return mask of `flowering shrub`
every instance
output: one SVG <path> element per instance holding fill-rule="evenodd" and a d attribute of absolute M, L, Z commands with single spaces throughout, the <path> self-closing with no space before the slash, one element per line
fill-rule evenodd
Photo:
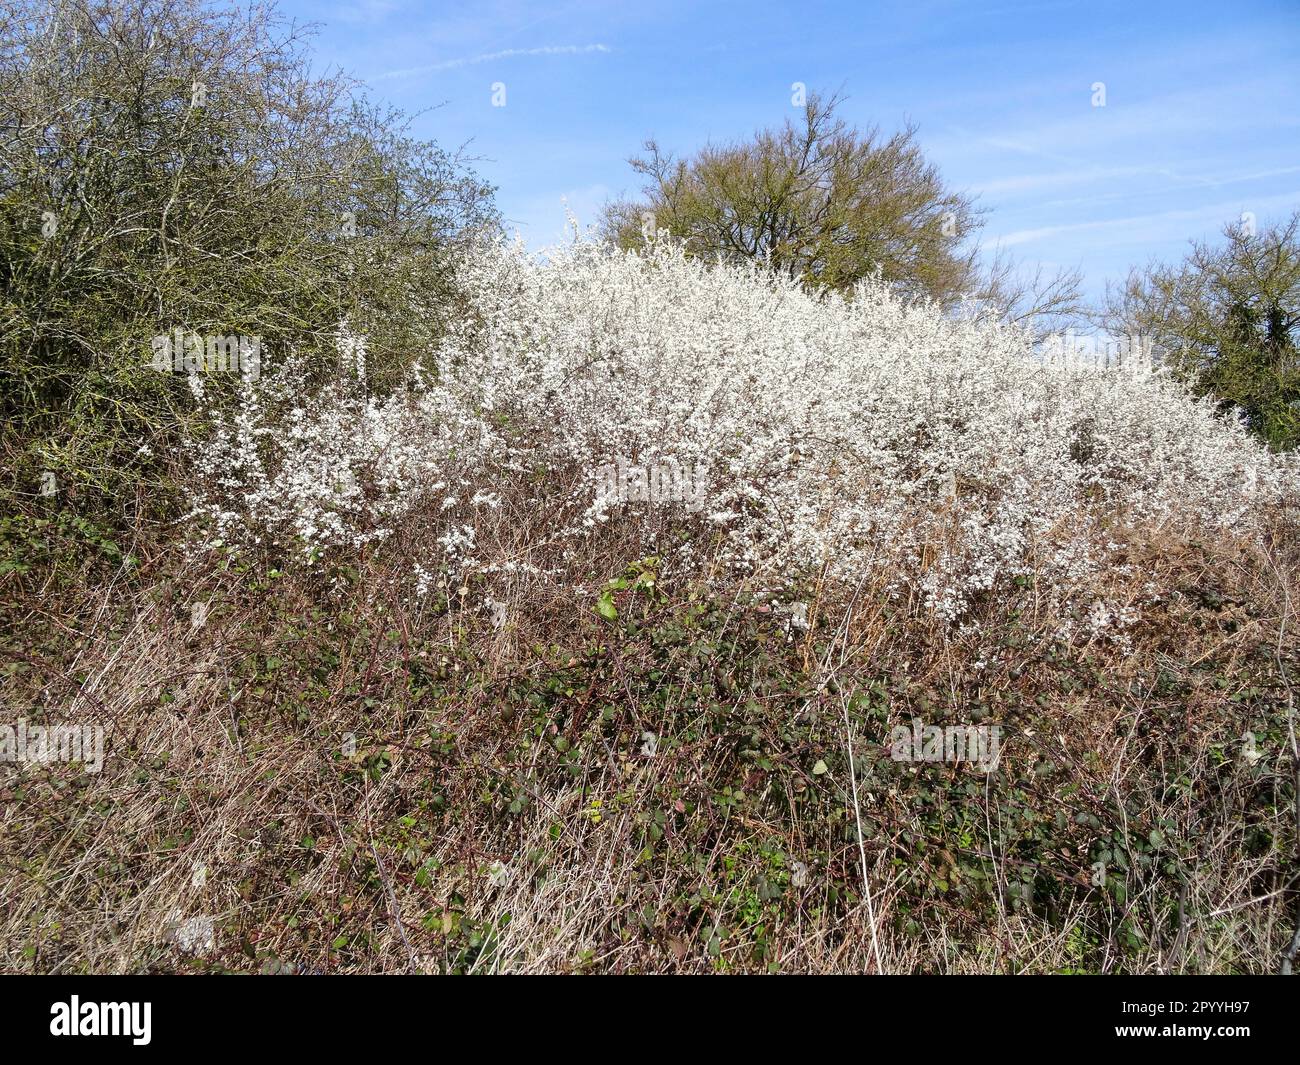
<path fill-rule="evenodd" d="M 441 558 L 414 559 L 426 584 L 430 568 L 456 573 L 513 564 L 521 545 L 506 546 L 499 509 L 506 500 L 515 525 L 529 529 L 528 553 L 561 574 L 580 549 L 619 526 L 680 571 L 716 564 L 765 578 L 815 571 L 848 583 L 872 568 L 893 574 L 893 594 L 918 596 L 939 618 L 957 620 L 979 595 L 1034 573 L 1062 599 L 1085 594 L 1089 577 L 1108 562 L 1125 527 L 1151 525 L 1257 534 L 1268 512 L 1297 489 L 1296 462 L 1270 455 L 1205 401 L 1196 401 L 1164 373 L 1103 371 L 1037 351 L 1020 330 L 900 302 L 879 285 L 862 284 L 849 298 L 812 295 L 755 267 L 701 264 L 662 241 L 640 256 L 581 241 L 538 259 L 504 243 L 479 246 L 460 269 L 472 303 L 402 393 L 380 401 L 366 395 L 362 372 L 306 398 L 292 364 L 246 384 L 239 414 L 201 447 L 194 510 L 222 538 L 296 543 L 314 553 L 385 537 L 418 509 L 422 530 L 431 520 Z M 692 493 L 611 493 L 607 471 L 616 468 L 703 470 Z M 1081 605 L 1092 627 L 1120 611 L 1090 600 Z M 355 368 L 364 365 L 356 337 L 340 335 L 340 350 Z"/>
<path fill-rule="evenodd" d="M 474 545 L 474 524 L 455 520 L 469 507 L 497 502 L 491 493 L 477 492 L 474 485 L 490 455 L 482 443 L 491 435 L 479 418 L 444 389 L 423 389 L 416 378 L 409 389 L 383 402 L 367 397 L 361 379 L 350 378 L 315 392 L 307 402 L 300 399 L 307 391 L 298 367 L 290 363 L 261 386 L 246 380 L 238 411 L 229 421 L 214 411 L 214 436 L 194 445 L 197 485 L 192 489 L 196 510 L 218 540 L 231 539 L 241 543 L 294 543 L 313 556 L 330 547 L 354 547 L 390 536 L 394 526 L 418 504 L 433 500 L 445 520 L 442 538 L 452 556 Z M 340 337 L 340 352 L 361 361 L 354 338 Z"/>

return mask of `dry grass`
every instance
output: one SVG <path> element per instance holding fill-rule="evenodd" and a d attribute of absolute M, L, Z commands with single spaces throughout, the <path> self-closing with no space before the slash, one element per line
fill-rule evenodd
<path fill-rule="evenodd" d="M 5 576 L 5 717 L 105 725 L 108 755 L 99 775 L 74 765 L 0 766 L 0 970 L 45 972 L 194 970 L 395 971 L 1205 972 L 1276 971 L 1300 908 L 1292 676 L 1295 671 L 1294 570 L 1284 551 L 1150 534 L 1130 544 L 1131 572 L 1106 574 L 1099 595 L 1141 608 L 1125 647 L 1107 639 L 1062 644 L 1048 599 L 1032 589 L 982 605 L 979 636 L 950 631 L 868 581 L 846 593 L 809 581 L 811 628 L 804 634 L 743 583 L 622 592 L 613 625 L 556 585 L 518 576 L 491 591 L 508 597 L 506 625 L 495 630 L 477 584 L 414 604 L 399 581 L 403 546 L 313 575 L 161 551 L 129 578 Z M 911 719 L 988 721 L 1005 727 L 1003 763 L 992 777 L 950 765 L 897 765 L 883 752 L 888 726 Z M 586 571 L 615 577 L 636 545 L 606 543 Z M 1108 888 L 1092 883 L 1093 862 L 1108 849 Z M 191 626 L 191 603 L 211 603 L 205 625 Z M 1241 756 L 1246 730 L 1258 737 L 1258 760 Z M 1000 651 L 982 671 L 973 661 L 993 645 Z M 1143 597 L 1147 581 L 1166 591 L 1159 603 Z"/>

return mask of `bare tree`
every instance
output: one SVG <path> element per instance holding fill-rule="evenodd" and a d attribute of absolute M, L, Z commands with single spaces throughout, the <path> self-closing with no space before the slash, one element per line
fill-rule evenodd
<path fill-rule="evenodd" d="M 978 269 L 973 296 L 997 318 L 1026 327 L 1037 339 L 1072 326 L 1085 317 L 1086 307 L 1082 292 L 1082 273 L 1076 268 L 1060 268 L 1051 272 L 1039 263 L 1028 269 L 1001 249 L 995 249 Z"/>

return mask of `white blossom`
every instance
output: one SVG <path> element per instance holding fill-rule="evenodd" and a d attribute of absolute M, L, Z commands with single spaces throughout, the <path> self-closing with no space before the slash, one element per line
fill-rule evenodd
<path fill-rule="evenodd" d="M 531 549 L 544 563 L 517 572 L 577 581 L 563 571 L 575 548 L 615 527 L 632 529 L 665 566 L 790 579 L 815 570 L 847 582 L 880 572 L 894 597 L 918 596 L 939 619 L 959 623 L 975 600 L 1033 574 L 1044 594 L 1072 602 L 1094 636 L 1131 618 L 1095 600 L 1091 586 L 1122 551 L 1123 527 L 1144 524 L 1260 536 L 1269 512 L 1298 489 L 1296 459 L 1271 455 L 1207 399 L 1197 400 L 1163 371 L 1115 372 L 1037 352 L 1023 330 L 901 302 L 879 284 L 864 283 L 848 297 L 810 294 L 755 267 L 690 261 L 668 240 L 639 255 L 581 241 L 534 258 L 517 245 L 487 244 L 473 250 L 459 272 L 472 303 L 404 390 L 380 401 L 354 381 L 318 390 L 279 422 L 268 412 L 305 391 L 292 364 L 245 384 L 240 409 L 210 439 L 197 444 L 196 512 L 220 539 L 251 542 L 263 535 L 313 551 L 360 546 L 418 510 L 444 554 L 437 566 L 506 572 L 501 558 L 475 558 L 509 500 L 526 509 L 544 535 Z M 696 492 L 700 506 L 610 505 L 598 472 L 624 461 L 648 469 L 706 469 Z M 363 376 L 364 342 L 341 336 L 340 349 Z"/>

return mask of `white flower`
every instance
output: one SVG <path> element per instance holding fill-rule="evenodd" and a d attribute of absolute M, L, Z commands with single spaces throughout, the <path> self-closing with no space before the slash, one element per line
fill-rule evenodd
<path fill-rule="evenodd" d="M 428 374 L 381 400 L 365 395 L 363 340 L 340 328 L 340 352 L 357 372 L 347 381 L 312 391 L 292 360 L 242 385 L 240 408 L 194 447 L 194 516 L 209 525 L 207 540 L 297 542 L 306 553 L 356 548 L 399 531 L 417 532 L 457 578 L 522 554 L 541 563 L 522 573 L 566 587 L 589 580 L 590 545 L 633 540 L 684 579 L 707 573 L 752 575 L 778 585 L 811 572 L 853 585 L 873 573 L 897 600 L 918 599 L 942 622 L 960 625 L 978 597 L 1020 594 L 1016 581 L 1032 574 L 1039 608 L 1086 618 L 1081 630 L 1119 643 L 1136 614 L 1098 599 L 1097 584 L 1123 553 L 1124 527 L 1149 523 L 1186 531 L 1261 536 L 1269 514 L 1300 488 L 1300 459 L 1269 454 L 1238 423 L 1218 417 L 1212 399 L 1196 400 L 1166 373 L 1099 370 L 1056 340 L 1036 351 L 1025 332 L 977 317 L 946 317 L 929 307 L 904 304 L 879 283 L 864 283 L 848 298 L 815 295 L 747 266 L 700 263 L 665 239 L 640 256 L 581 241 L 531 259 L 521 247 L 490 243 L 473 248 L 458 269 L 471 305 L 427 357 Z M 614 505 L 593 487 L 592 473 L 624 461 L 661 475 L 647 489 L 691 506 Z M 506 513 L 531 523 L 530 543 L 511 542 Z M 706 511 L 703 479 L 663 472 L 708 470 Z M 279 424 L 267 412 L 296 406 Z"/>

